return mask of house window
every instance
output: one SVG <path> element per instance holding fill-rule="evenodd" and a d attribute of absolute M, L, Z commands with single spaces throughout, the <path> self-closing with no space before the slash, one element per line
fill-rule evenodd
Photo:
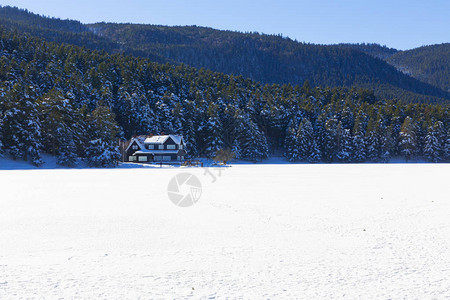
<path fill-rule="evenodd" d="M 134 156 L 129 156 L 129 161 L 135 161 L 136 159 L 136 157 Z"/>
<path fill-rule="evenodd" d="M 139 156 L 138 159 L 140 162 L 146 162 L 147 161 L 147 157 L 145 156 Z"/>
<path fill-rule="evenodd" d="M 181 149 L 183 149 L 183 145 L 181 144 L 180 143 L 179 149 L 183 150 Z"/>
<path fill-rule="evenodd" d="M 177 159 L 181 161 L 184 160 L 184 156 L 177 156 Z"/>
<path fill-rule="evenodd" d="M 170 161 L 171 160 L 171 156 L 162 156 L 162 160 L 165 161 Z"/>
<path fill-rule="evenodd" d="M 148 149 L 153 150 L 154 149 L 154 145 L 148 145 Z"/>
<path fill-rule="evenodd" d="M 133 145 L 132 148 L 134 150 L 138 150 L 138 148 L 139 150 L 138 145 Z"/>
<path fill-rule="evenodd" d="M 176 149 L 176 145 L 167 145 L 167 149 L 170 150 L 175 150 Z"/>
<path fill-rule="evenodd" d="M 155 156 L 154 159 L 156 161 L 161 161 L 162 160 L 162 156 Z"/>
<path fill-rule="evenodd" d="M 162 150 L 164 149 L 164 145 L 159 145 L 159 149 Z"/>

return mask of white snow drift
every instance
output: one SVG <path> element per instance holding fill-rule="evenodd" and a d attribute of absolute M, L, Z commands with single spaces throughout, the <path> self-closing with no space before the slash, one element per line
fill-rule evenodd
<path fill-rule="evenodd" d="M 383 165 L 366 164 L 362 165 L 236 165 L 219 171 L 182 168 L 142 169 L 32 170 L 0 171 L 0 298 L 101 298 L 108 299 L 227 298 L 259 299 L 264 298 L 297 298 L 306 299 L 329 298 L 411 298 L 444 298 L 450 296 L 450 209 L 449 184 L 450 164 Z M 199 178 L 203 188 L 200 200 L 193 206 L 186 208 L 177 207 L 168 199 L 167 186 L 171 178 L 181 172 L 191 172 Z"/>

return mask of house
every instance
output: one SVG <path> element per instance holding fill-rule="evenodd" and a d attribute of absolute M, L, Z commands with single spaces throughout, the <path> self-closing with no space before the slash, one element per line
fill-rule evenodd
<path fill-rule="evenodd" d="M 161 135 L 159 136 L 153 136 L 149 137 L 145 136 L 139 136 L 132 138 L 128 146 L 125 151 L 125 161 L 132 162 L 149 162 L 172 161 L 180 161 L 184 160 L 184 156 L 186 155 L 185 144 L 182 137 L 177 135 Z"/>

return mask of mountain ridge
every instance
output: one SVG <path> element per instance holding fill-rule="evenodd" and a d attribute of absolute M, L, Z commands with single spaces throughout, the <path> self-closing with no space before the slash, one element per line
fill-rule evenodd
<path fill-rule="evenodd" d="M 159 63 L 185 64 L 198 68 L 203 68 L 234 75 L 240 75 L 262 83 L 272 83 L 302 85 L 307 79 L 314 86 L 346 87 L 356 86 L 373 89 L 376 94 L 384 98 L 398 98 L 410 102 L 444 102 L 450 100 L 450 93 L 428 83 L 423 82 L 406 75 L 384 61 L 360 49 L 362 45 L 318 45 L 298 42 L 286 37 L 253 33 L 244 33 L 233 31 L 222 31 L 210 28 L 197 26 L 173 26 L 105 23 L 85 24 L 78 21 L 43 17 L 24 10 L 3 6 L 0 10 L 0 21 L 2 25 L 11 29 L 37 36 L 41 36 L 51 41 L 72 44 L 110 53 L 123 53 L 146 58 Z M 393 51 L 386 47 L 378 46 L 384 50 Z"/>

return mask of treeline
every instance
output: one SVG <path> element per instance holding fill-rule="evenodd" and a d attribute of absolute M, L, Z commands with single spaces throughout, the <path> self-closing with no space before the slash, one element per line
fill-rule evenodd
<path fill-rule="evenodd" d="M 104 167 L 118 164 L 118 138 L 128 139 L 134 135 L 171 133 L 184 135 L 190 156 L 213 157 L 219 149 L 231 148 L 238 158 L 254 161 L 264 160 L 273 152 L 283 151 L 290 160 L 321 161 L 386 161 L 389 157 L 401 155 L 408 159 L 426 157 L 433 161 L 448 160 L 449 146 L 449 105 L 415 104 L 380 100 L 369 90 L 340 88 L 313 88 L 307 81 L 303 86 L 281 85 L 263 85 L 247 79 L 184 66 L 162 65 L 140 58 L 90 50 L 70 45 L 52 43 L 0 29 L 0 149 L 17 159 L 27 159 L 37 165 L 41 163 L 41 152 L 57 155 L 59 165 L 73 166 L 77 157 L 84 158 L 90 165 Z"/>
<path fill-rule="evenodd" d="M 27 11 L 4 6 L 0 11 L 0 24 L 19 33 L 25 33 L 58 43 L 66 43 L 86 47 L 92 50 L 104 50 L 111 54 L 120 53 L 147 58 L 157 63 L 185 64 L 198 68 L 203 68 L 227 74 L 241 75 L 264 84 L 283 84 L 302 85 L 307 79 L 313 86 L 348 87 L 356 86 L 373 90 L 378 97 L 389 99 L 398 99 L 405 102 L 430 103 L 441 103 L 450 100 L 450 93 L 401 73 L 380 58 L 392 54 L 396 50 L 371 44 L 351 45 L 334 45 L 330 46 L 301 43 L 279 35 L 268 35 L 256 33 L 244 33 L 193 26 L 178 26 L 174 27 L 150 25 L 101 23 L 95 24 L 83 24 L 77 21 L 55 19 L 38 16 Z"/>

